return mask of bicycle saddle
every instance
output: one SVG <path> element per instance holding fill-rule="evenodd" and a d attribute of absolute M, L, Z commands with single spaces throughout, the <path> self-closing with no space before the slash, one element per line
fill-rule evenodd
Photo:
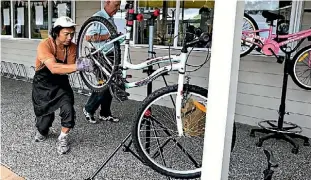
<path fill-rule="evenodd" d="M 262 16 L 268 20 L 266 21 L 272 21 L 280 19 L 284 19 L 286 18 L 282 15 L 277 14 L 266 10 L 265 9 L 262 13 Z"/>

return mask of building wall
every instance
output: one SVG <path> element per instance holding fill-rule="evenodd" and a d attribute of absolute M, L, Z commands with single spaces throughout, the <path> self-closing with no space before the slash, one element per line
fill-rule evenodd
<path fill-rule="evenodd" d="M 241 59 L 240 64 L 237 100 L 236 107 L 236 112 L 235 121 L 256 126 L 261 119 L 272 119 L 276 120 L 278 116 L 277 112 L 279 107 L 280 101 L 283 72 L 283 65 L 276 63 L 276 59 L 267 57 L 257 56 L 248 56 Z M 291 78 L 289 78 L 287 102 L 286 107 L 290 114 L 286 116 L 285 120 L 291 122 L 296 123 L 303 127 L 303 134 L 311 137 L 311 99 L 310 92 L 301 89 L 294 84 Z M 34 65 L 34 61 L 36 54 L 36 48 L 39 42 L 38 40 L 23 40 L 1 39 L 1 60 L 23 64 L 27 67 Z M 100 3 L 97 1 L 82 2 L 77 0 L 76 7 L 76 22 L 80 25 L 95 12 L 100 9 Z M 209 61 L 202 68 L 195 72 L 190 73 L 190 83 L 208 88 Z M 144 61 L 147 57 L 147 48 L 131 48 L 131 59 L 134 64 Z M 147 86 L 127 90 L 131 94 L 130 99 L 142 101 L 146 96 Z M 207 52 L 192 52 L 188 61 L 189 64 L 197 65 L 205 61 Z M 132 70 L 127 73 L 134 76 L 128 81 L 134 81 L 147 76 L 140 71 L 136 71 Z M 302 19 L 302 29 L 309 28 L 311 14 L 304 13 Z M 175 72 L 171 72 L 169 76 L 165 76 L 169 85 L 177 83 L 177 76 Z M 153 82 L 153 91 L 166 85 L 160 76 L 158 79 Z M 156 49 L 157 56 L 168 55 L 168 50 L 164 50 Z M 311 8 L 311 2 L 305 1 L 305 7 Z M 30 76 L 33 74 L 33 70 L 27 69 Z M 224 63 L 226 63 L 226 59 L 218 59 Z M 180 52 L 175 50 L 170 53 L 172 54 Z"/>

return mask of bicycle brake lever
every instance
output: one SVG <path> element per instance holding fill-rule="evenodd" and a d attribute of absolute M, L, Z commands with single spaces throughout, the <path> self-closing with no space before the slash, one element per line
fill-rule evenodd
<path fill-rule="evenodd" d="M 268 168 L 273 167 L 278 167 L 278 165 L 276 161 L 272 152 L 272 150 L 268 149 L 270 150 L 264 149 L 264 152 L 267 158 L 268 166 Z"/>

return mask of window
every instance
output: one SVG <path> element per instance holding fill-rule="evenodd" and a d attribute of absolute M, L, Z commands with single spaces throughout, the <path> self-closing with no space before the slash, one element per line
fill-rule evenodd
<path fill-rule="evenodd" d="M 138 0 L 140 1 L 136 1 L 137 5 L 137 11 L 140 13 L 153 11 L 156 7 L 160 9 L 160 16 L 156 19 L 154 29 L 154 45 L 167 45 L 172 44 L 171 40 L 170 39 L 171 35 L 170 35 L 172 24 L 174 27 L 174 23 L 175 19 L 174 17 L 176 6 L 176 2 L 174 1 L 148 1 Z M 136 29 L 136 44 L 148 44 L 149 38 L 149 29 L 147 25 L 147 22 L 145 20 L 141 22 L 137 22 Z"/>
<path fill-rule="evenodd" d="M 262 15 L 263 10 L 268 10 L 275 13 L 279 13 L 283 15 L 284 15 L 286 20 L 289 20 L 291 15 L 291 1 L 268 1 L 250 0 L 246 0 L 245 3 L 245 13 L 251 16 L 256 22 L 260 30 L 261 29 L 265 29 L 269 28 L 269 26 L 266 21 L 266 20 Z M 263 37 L 268 37 L 269 33 L 267 31 L 265 32 L 260 32 L 260 36 Z M 288 31 L 290 23 L 288 21 L 288 25 L 289 26 L 285 27 Z M 276 27 L 273 28 L 273 33 L 276 33 Z M 275 20 L 274 25 L 276 25 L 276 21 Z"/>
<path fill-rule="evenodd" d="M 1 35 L 12 35 L 11 28 L 11 2 L 9 1 L 1 1 Z"/>
<path fill-rule="evenodd" d="M 52 5 L 52 23 L 54 23 L 58 17 L 65 16 L 72 17 L 72 10 L 71 6 L 72 4 L 71 0 L 63 0 L 59 1 L 51 1 Z"/>
<path fill-rule="evenodd" d="M 28 38 L 29 36 L 29 32 L 28 13 L 28 9 L 29 5 L 28 1 L 12 1 L 13 3 L 13 37 L 18 38 Z"/>
<path fill-rule="evenodd" d="M 30 10 L 31 16 L 31 38 L 36 39 L 44 39 L 48 37 L 48 3 L 49 2 L 41 0 L 43 1 L 32 1 L 30 2 L 31 12 Z"/>
<path fill-rule="evenodd" d="M 118 31 L 118 32 L 122 32 L 124 35 L 126 32 L 126 19 L 125 21 L 126 13 L 125 7 L 126 3 L 126 0 L 122 0 L 121 3 L 120 10 L 115 14 L 113 18 L 114 18 L 114 22 L 117 27 Z"/>
<path fill-rule="evenodd" d="M 208 1 L 194 1 L 196 2 L 188 1 L 181 1 L 180 4 L 179 26 L 179 32 L 177 32 L 181 35 L 179 36 L 177 45 L 182 46 L 184 40 L 186 35 L 185 32 L 195 33 L 195 29 L 199 29 L 203 32 L 207 32 L 211 33 L 212 31 L 213 10 L 214 6 L 214 2 Z M 196 47 L 200 48 L 204 47 L 204 44 L 197 44 Z"/>
<path fill-rule="evenodd" d="M 66 16 L 70 17 L 74 19 L 74 9 L 75 1 L 69 0 L 55 0 L 51 1 L 45 0 L 1 0 L 1 27 L 1 35 L 6 35 L 11 36 L 14 38 L 42 39 L 48 38 L 49 34 L 49 30 L 58 17 L 62 16 Z"/>

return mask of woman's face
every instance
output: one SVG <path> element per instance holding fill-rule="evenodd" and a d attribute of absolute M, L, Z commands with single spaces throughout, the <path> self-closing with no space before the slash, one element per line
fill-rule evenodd
<path fill-rule="evenodd" d="M 61 29 L 61 31 L 59 33 L 58 37 L 57 37 L 59 42 L 60 42 L 64 45 L 69 45 L 71 42 L 74 36 L 75 32 L 75 28 L 73 27 L 71 28 L 65 28 Z"/>

